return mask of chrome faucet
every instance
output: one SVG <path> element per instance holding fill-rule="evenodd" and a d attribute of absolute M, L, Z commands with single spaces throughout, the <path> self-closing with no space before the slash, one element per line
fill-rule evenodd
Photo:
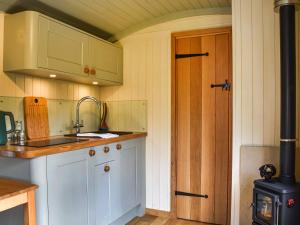
<path fill-rule="evenodd" d="M 76 121 L 74 125 L 75 130 L 76 128 L 76 133 L 80 133 L 80 128 L 83 127 L 83 122 L 80 123 L 80 120 L 79 116 L 80 108 L 81 103 L 87 100 L 91 100 L 95 102 L 99 108 L 100 110 L 101 108 L 101 102 L 99 101 L 94 97 L 91 96 L 87 96 L 82 98 L 78 101 L 76 109 Z"/>

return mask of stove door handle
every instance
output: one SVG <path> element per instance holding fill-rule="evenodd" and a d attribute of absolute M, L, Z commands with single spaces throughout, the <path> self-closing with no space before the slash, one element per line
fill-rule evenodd
<path fill-rule="evenodd" d="M 278 198 L 275 203 L 276 205 L 276 219 L 275 217 L 276 224 L 274 225 L 279 225 L 279 208 L 282 204 Z"/>

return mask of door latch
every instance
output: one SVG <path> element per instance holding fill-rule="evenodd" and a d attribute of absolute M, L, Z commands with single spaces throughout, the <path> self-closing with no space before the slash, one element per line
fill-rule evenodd
<path fill-rule="evenodd" d="M 231 85 L 232 84 L 227 81 L 229 80 L 225 80 L 225 83 L 217 84 L 211 84 L 211 88 L 214 88 L 221 87 L 223 92 L 223 90 L 230 91 Z"/>

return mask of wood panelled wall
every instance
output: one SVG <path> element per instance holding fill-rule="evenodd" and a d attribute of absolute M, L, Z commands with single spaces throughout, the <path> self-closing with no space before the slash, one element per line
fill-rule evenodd
<path fill-rule="evenodd" d="M 170 144 L 171 140 L 171 33 L 179 31 L 200 29 L 202 28 L 219 27 L 231 25 L 231 15 L 216 15 L 214 16 L 201 16 L 182 19 L 153 26 L 125 38 L 120 41 L 124 49 L 124 85 L 121 87 L 109 87 L 101 88 L 100 93 L 100 98 L 104 100 L 114 101 L 121 100 L 147 100 L 147 128 L 148 134 L 146 146 L 146 161 L 147 203 L 147 208 L 151 208 L 170 211 L 170 161 L 171 148 Z"/>
<path fill-rule="evenodd" d="M 240 178 L 240 148 L 242 145 L 263 146 L 278 146 L 280 133 L 280 52 L 279 16 L 274 11 L 273 0 L 232 0 L 233 30 L 233 129 L 233 185 L 232 224 L 239 225 Z M 297 122 L 297 134 L 299 140 L 299 126 Z M 298 90 L 298 106 L 300 92 Z M 298 56 L 298 65 L 300 65 L 300 60 Z M 296 42 L 299 43 L 299 34 Z M 297 56 L 300 50 L 297 49 Z M 299 84 L 299 75 L 297 78 Z M 299 16 L 296 20 L 299 21 Z"/>

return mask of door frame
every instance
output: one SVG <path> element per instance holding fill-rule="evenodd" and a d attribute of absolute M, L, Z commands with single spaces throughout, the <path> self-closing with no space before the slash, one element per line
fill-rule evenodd
<path fill-rule="evenodd" d="M 176 137 L 177 139 L 176 120 L 176 61 L 175 57 L 176 51 L 176 39 L 183 38 L 204 36 L 212 34 L 212 35 L 225 33 L 229 33 L 231 38 L 230 49 L 230 68 L 229 72 L 232 80 L 233 78 L 232 71 L 233 66 L 232 61 L 232 26 L 225 26 L 227 27 L 216 28 L 212 28 L 189 31 L 180 32 L 172 33 L 171 36 L 171 218 L 177 218 L 177 212 L 176 199 L 175 192 L 177 188 L 177 154 Z M 227 225 L 229 225 L 231 221 L 231 204 L 232 182 L 232 110 L 232 88 L 230 92 L 229 105 L 230 103 L 229 110 L 229 156 L 228 185 L 228 204 L 227 221 Z"/>

